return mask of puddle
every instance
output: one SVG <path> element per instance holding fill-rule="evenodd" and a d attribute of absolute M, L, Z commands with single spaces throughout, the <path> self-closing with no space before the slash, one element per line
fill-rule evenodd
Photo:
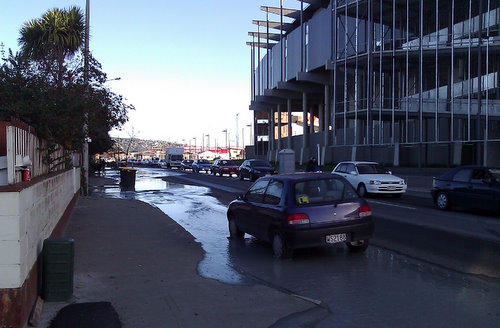
<path fill-rule="evenodd" d="M 164 181 L 161 177 L 176 175 L 180 173 L 158 169 L 139 169 L 136 174 L 135 191 L 122 191 L 118 185 L 102 186 L 94 189 L 92 193 L 101 193 L 106 197 L 140 200 L 158 208 L 174 220 L 195 237 L 197 241 L 201 243 L 206 255 L 198 266 L 198 271 L 203 277 L 210 278 L 226 283 L 242 285 L 248 285 L 252 282 L 233 269 L 229 248 L 228 234 L 226 214 L 227 208 L 215 198 L 209 195 L 210 189 L 206 187 L 177 184 Z M 119 171 L 108 171 L 105 177 L 119 180 Z"/>

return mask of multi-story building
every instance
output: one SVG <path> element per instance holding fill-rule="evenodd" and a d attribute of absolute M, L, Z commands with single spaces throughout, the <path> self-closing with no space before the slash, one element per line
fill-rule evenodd
<path fill-rule="evenodd" d="M 256 154 L 274 160 L 279 149 L 290 148 L 295 150 L 297 161 L 301 162 L 310 156 L 319 154 L 321 163 L 335 162 L 348 159 L 368 159 L 396 165 L 424 165 L 500 164 L 500 0 L 306 0 L 292 2 L 297 9 L 283 8 L 282 2 L 276 7 L 260 7 L 266 14 L 266 20 L 256 21 L 257 31 L 249 34 L 254 38 L 249 44 L 252 50 L 252 96 L 250 109 L 255 111 Z M 304 123 L 300 136 L 294 136 L 291 125 L 293 115 L 299 115 Z M 281 118 L 284 114 L 288 119 L 284 125 Z"/>

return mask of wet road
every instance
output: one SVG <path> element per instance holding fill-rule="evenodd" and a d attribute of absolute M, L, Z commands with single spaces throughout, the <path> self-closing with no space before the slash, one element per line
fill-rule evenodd
<path fill-rule="evenodd" d="M 117 187 L 107 187 L 97 191 L 108 197 L 132 198 L 146 202 L 159 208 L 189 231 L 202 245 L 206 254 L 198 269 L 202 276 L 233 284 L 250 284 L 259 283 L 321 302 L 322 306 L 311 312 L 299 314 L 276 323 L 276 327 L 298 326 L 301 321 L 308 327 L 500 327 L 500 281 L 455 272 L 384 249 L 372 246 L 363 254 L 351 254 L 342 246 L 326 249 L 297 250 L 293 259 L 282 261 L 273 259 L 270 246 L 246 235 L 245 242 L 234 242 L 228 239 L 226 209 L 216 198 L 209 196 L 210 188 L 170 183 L 160 179 L 166 175 L 174 175 L 180 173 L 156 169 L 139 169 L 137 177 L 135 192 L 121 192 Z"/>

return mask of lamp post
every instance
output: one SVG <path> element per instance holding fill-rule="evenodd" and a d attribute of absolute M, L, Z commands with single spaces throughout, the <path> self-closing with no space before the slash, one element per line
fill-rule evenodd
<path fill-rule="evenodd" d="M 228 147 L 228 133 L 227 129 L 225 129 L 221 131 L 225 133 L 226 151 L 228 152 L 228 158 L 230 158 Z"/>
<path fill-rule="evenodd" d="M 238 134 L 239 128 L 238 123 L 239 113 L 236 113 L 236 146 L 238 149 L 239 145 L 239 132 Z"/>
<path fill-rule="evenodd" d="M 88 195 L 89 166 L 89 158 L 88 131 L 88 110 L 85 105 L 84 114 L 83 133 L 84 139 L 82 147 L 82 170 L 83 184 L 82 188 L 84 196 Z M 90 4 L 90 0 L 86 0 L 85 23 L 85 31 L 84 54 L 84 79 L 85 93 L 87 93 L 88 84 L 89 68 L 89 38 Z"/>
<path fill-rule="evenodd" d="M 196 144 L 197 142 L 196 137 L 191 138 L 194 139 L 194 143 L 195 141 L 194 146 L 195 144 L 194 149 L 194 159 L 196 159 L 197 155 L 197 144 Z"/>
<path fill-rule="evenodd" d="M 253 143 L 252 130 L 252 126 L 253 125 L 249 124 L 245 126 L 249 127 L 250 133 L 250 140 L 249 145 L 252 145 Z"/>

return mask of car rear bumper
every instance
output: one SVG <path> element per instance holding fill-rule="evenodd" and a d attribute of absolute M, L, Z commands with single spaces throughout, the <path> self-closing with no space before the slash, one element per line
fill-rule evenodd
<path fill-rule="evenodd" d="M 369 239 L 372 237 L 374 230 L 374 224 L 372 220 L 367 221 L 354 224 L 349 224 L 332 226 L 319 228 L 313 228 L 306 230 L 289 230 L 284 232 L 284 236 L 291 248 L 301 248 L 334 245 L 326 243 L 326 236 L 345 233 L 347 238 L 346 241 L 355 241 Z"/>
<path fill-rule="evenodd" d="M 238 170 L 236 169 L 221 169 L 220 172 L 224 174 L 238 174 Z"/>

